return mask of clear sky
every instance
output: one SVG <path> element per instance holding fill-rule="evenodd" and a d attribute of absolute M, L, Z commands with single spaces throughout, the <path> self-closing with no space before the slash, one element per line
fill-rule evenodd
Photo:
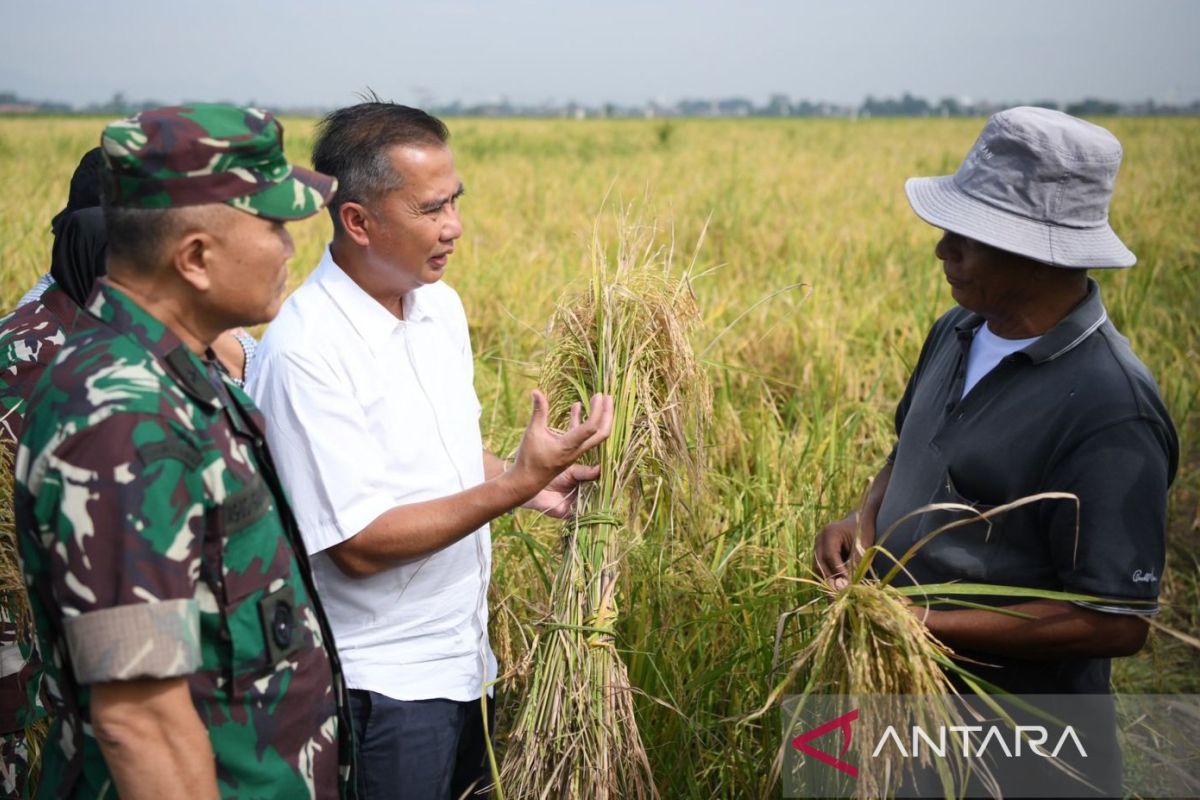
<path fill-rule="evenodd" d="M 771 93 L 851 104 L 908 91 L 931 100 L 947 97 L 1012 101 L 1103 99 L 1189 102 L 1200 98 L 1200 2 L 1181 0 L 609 0 L 442 0 L 414 3 L 379 0 L 208 0 L 202 4 L 161 0 L 24 0 L 0 0 L 0 88 L 26 97 L 81 103 L 105 100 L 118 90 L 135 100 L 229 100 L 283 106 L 346 104 L 368 85 L 385 98 L 417 104 L 483 101 L 617 103 L 742 96 L 761 103 Z"/>

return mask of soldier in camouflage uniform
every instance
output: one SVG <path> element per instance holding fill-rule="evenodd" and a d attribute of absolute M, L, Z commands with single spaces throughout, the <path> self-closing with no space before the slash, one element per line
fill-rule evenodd
<path fill-rule="evenodd" d="M 0 436 L 15 449 L 15 441 L 19 436 L 24 415 L 23 402 L 28 397 L 41 374 L 65 342 L 66 333 L 73 328 L 79 307 L 63 292 L 52 287 L 41 299 L 31 302 L 0 319 Z"/>
<path fill-rule="evenodd" d="M 0 798 L 18 798 L 24 796 L 29 770 L 26 728 L 45 717 L 45 709 L 39 701 L 38 659 L 34 647 L 23 583 L 17 580 L 20 568 L 11 541 L 5 541 L 0 556 L 5 583 L 0 591 Z M 24 404 L 37 380 L 62 345 L 80 309 L 64 292 L 51 288 L 41 300 L 29 303 L 0 321 L 0 445 L 7 451 L 0 455 L 11 464 L 25 412 Z M 12 472 L 5 468 L 2 479 L 9 480 Z M 8 536 L 13 532 L 8 528 L 1 535 Z M 6 491 L 4 503 L 10 499 Z"/>
<path fill-rule="evenodd" d="M 0 319 L 0 435 L 15 449 L 15 441 L 19 439 L 25 412 L 24 405 L 41 375 L 53 360 L 73 329 L 81 310 L 80 305 L 60 286 L 52 284 L 41 296 Z M 87 261 L 74 267 L 79 274 L 88 273 L 92 281 L 104 272 L 104 244 L 102 212 L 98 207 L 75 211 L 63 222 L 60 237 L 73 237 L 76 230 L 96 228 L 99 232 L 90 234 L 82 260 Z"/>
<path fill-rule="evenodd" d="M 222 375 L 207 346 L 226 328 L 269 320 L 279 308 L 292 246 L 281 222 L 313 215 L 333 195 L 334 179 L 285 162 L 279 123 L 266 111 L 198 104 L 150 111 L 107 127 L 101 140 L 112 177 L 108 192 L 109 276 L 97 287 L 62 351 L 35 389 L 17 457 L 17 521 L 28 586 L 46 664 L 46 684 L 57 714 L 43 755 L 42 797 L 333 798 L 349 792 L 352 743 L 339 664 L 291 513 L 264 441 L 262 419 L 248 397 Z"/>
<path fill-rule="evenodd" d="M 56 279 L 45 292 L 0 320 L 0 438 L 7 460 L 2 475 L 11 490 L 11 466 L 26 410 L 26 404 L 35 384 L 60 350 L 82 310 L 74 297 L 56 281 L 61 280 L 86 296 L 96 277 L 104 273 L 104 240 L 101 208 L 78 206 L 82 196 L 99 197 L 98 172 L 103 163 L 99 147 L 86 154 L 72 178 L 69 203 L 51 224 L 55 234 L 52 272 Z M 40 666 L 25 590 L 16 553 L 14 532 L 8 523 L 12 508 L 4 508 L 5 523 L 0 544 L 0 709 L 0 798 L 24 798 L 30 778 L 29 750 L 37 741 L 26 740 L 27 730 L 36 724 L 42 732 L 47 715 L 41 692 Z M 3 503 L 9 504 L 12 497 L 5 491 Z"/>
<path fill-rule="evenodd" d="M 9 542 L 5 540 L 1 568 L 6 579 L 0 594 L 0 798 L 20 798 L 25 796 L 30 770 L 27 729 L 47 717 L 40 691 L 40 667 L 23 582 L 7 581 L 10 569 L 19 573 L 15 550 L 8 550 Z M 0 445 L 7 451 L 2 456 L 12 464 L 26 411 L 26 402 L 42 373 L 58 353 L 82 309 L 65 293 L 53 285 L 42 297 L 23 306 L 0 320 Z M 4 469 L 3 480 L 11 479 L 11 470 Z M 5 530 L 1 535 L 7 536 L 13 531 Z"/>

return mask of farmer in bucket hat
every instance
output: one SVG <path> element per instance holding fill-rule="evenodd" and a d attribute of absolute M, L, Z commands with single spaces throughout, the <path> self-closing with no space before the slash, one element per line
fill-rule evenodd
<path fill-rule="evenodd" d="M 1073 601 L 1004 597 L 980 599 L 1021 616 L 970 608 L 919 610 L 930 631 L 960 655 L 974 660 L 967 669 L 1008 692 L 1106 695 L 1110 690 L 1110 658 L 1138 652 L 1147 638 L 1149 616 L 1155 613 L 1165 555 L 1166 494 L 1177 468 L 1178 438 L 1153 378 L 1110 321 L 1089 269 L 1132 267 L 1136 259 L 1109 226 L 1109 204 L 1123 151 L 1115 136 L 1098 126 L 1055 111 L 1021 106 L 993 115 L 954 176 L 909 179 L 905 192 L 918 217 L 945 231 L 935 248 L 956 305 L 933 325 L 896 412 L 896 442 L 860 509 L 823 529 L 815 546 L 816 566 L 835 588 L 843 587 L 861 551 L 878 540 L 896 559 L 947 522 L 972 515 L 944 511 L 912 514 L 930 503 L 956 503 L 984 510 L 1043 492 L 1068 492 L 1079 500 L 1045 500 L 948 531 L 923 544 L 901 572 L 898 583 L 936 584 L 962 581 L 1068 592 L 1087 598 Z M 1120 790 L 1119 757 L 1094 777 L 1104 788 Z"/>
<path fill-rule="evenodd" d="M 102 137 L 109 273 L 93 291 L 62 351 L 35 387 L 17 454 L 16 512 L 21 549 L 56 719 L 44 747 L 41 797 L 336 798 L 348 784 L 353 748 L 340 666 L 292 516 L 264 440 L 262 418 L 249 398 L 227 378 L 209 348 L 220 332 L 267 321 L 279 311 L 293 245 L 283 223 L 314 215 L 333 195 L 335 179 L 288 163 L 282 151 L 282 127 L 267 111 L 222 105 L 196 104 L 152 110 L 107 126 Z"/>

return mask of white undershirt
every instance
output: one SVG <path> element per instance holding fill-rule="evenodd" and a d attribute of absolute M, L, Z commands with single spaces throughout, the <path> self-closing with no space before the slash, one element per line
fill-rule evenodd
<path fill-rule="evenodd" d="M 1006 339 L 993 334 L 985 321 L 977 331 L 972 341 L 968 357 L 968 361 L 962 396 L 965 397 L 984 375 L 988 373 L 1007 356 L 1023 349 L 1037 341 L 1040 337 L 1021 339 Z"/>

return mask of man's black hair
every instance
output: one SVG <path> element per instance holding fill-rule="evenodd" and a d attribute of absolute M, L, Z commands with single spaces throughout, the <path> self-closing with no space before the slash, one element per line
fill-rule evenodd
<path fill-rule="evenodd" d="M 124 207 L 111 203 L 112 188 L 111 175 L 106 170 L 103 178 L 101 196 L 108 253 L 144 271 L 152 271 L 158 267 L 163 246 L 169 237 L 175 233 L 183 220 L 179 209 L 152 209 Z"/>
<path fill-rule="evenodd" d="M 397 146 L 444 146 L 450 138 L 449 131 L 442 121 L 422 110 L 381 100 L 372 93 L 361 103 L 334 111 L 320 121 L 313 151 L 314 169 L 338 179 L 337 191 L 328 206 L 336 231 L 340 230 L 339 209 L 346 202 L 363 203 L 386 191 L 399 188 L 402 178 L 393 170 L 388 151 Z"/>
<path fill-rule="evenodd" d="M 103 207 L 104 221 L 108 239 L 108 252 L 113 256 L 147 271 L 157 268 L 162 245 L 178 225 L 172 209 L 150 209 L 121 207 L 105 203 Z"/>

